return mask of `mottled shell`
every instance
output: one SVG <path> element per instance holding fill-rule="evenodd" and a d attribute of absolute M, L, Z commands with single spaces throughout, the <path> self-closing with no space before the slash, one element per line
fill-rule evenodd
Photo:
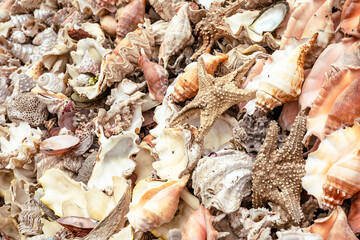
<path fill-rule="evenodd" d="M 139 58 L 138 62 L 144 73 L 145 79 L 146 79 L 150 94 L 150 98 L 151 97 L 158 102 L 162 102 L 165 96 L 168 84 L 168 72 L 164 68 L 159 65 L 155 63 L 150 61 L 145 53 L 143 53 Z"/>
<path fill-rule="evenodd" d="M 35 19 L 37 19 L 40 23 L 44 23 L 48 26 L 51 26 L 53 19 L 54 14 L 55 16 L 55 11 L 44 9 L 35 9 L 34 14 Z"/>
<path fill-rule="evenodd" d="M 130 210 L 127 217 L 131 225 L 136 231 L 145 232 L 153 229 L 163 224 L 168 222 L 173 218 L 178 207 L 180 195 L 181 192 L 184 188 L 189 178 L 189 174 L 178 180 L 171 180 L 169 181 L 163 180 L 145 179 L 139 182 L 134 189 L 132 198 L 132 202 L 130 205 Z"/>
<path fill-rule="evenodd" d="M 132 0 L 131 2 L 122 9 L 118 10 L 121 11 L 118 17 L 117 18 L 117 22 L 116 33 L 118 38 L 123 39 L 126 35 L 128 33 L 133 31 L 138 28 L 137 27 L 139 23 L 143 23 L 144 22 L 145 10 L 145 5 L 143 0 Z"/>
<path fill-rule="evenodd" d="M 161 17 L 163 19 L 166 21 L 170 21 L 176 13 L 175 8 L 176 4 L 173 3 L 176 1 L 172 0 L 149 0 L 149 2 L 150 4 Z"/>
<path fill-rule="evenodd" d="M 357 122 L 353 127 L 349 127 L 345 129 L 341 129 L 331 134 L 319 144 L 318 150 L 310 154 L 306 162 L 306 174 L 303 178 L 302 181 L 304 189 L 310 194 L 314 195 L 323 206 L 329 208 L 333 208 L 337 205 L 342 204 L 343 200 L 349 198 L 360 190 L 360 161 L 359 157 L 360 125 Z"/>
<path fill-rule="evenodd" d="M 11 38 L 12 42 L 19 43 L 19 44 L 23 44 L 27 42 L 28 42 L 29 38 L 27 37 L 23 31 L 15 31 L 11 34 Z"/>
<path fill-rule="evenodd" d="M 61 135 L 57 136 L 51 137 L 41 142 L 40 146 L 40 150 L 44 153 L 45 153 L 49 155 L 59 155 L 69 151 L 74 148 L 80 143 L 80 139 L 77 137 L 69 135 Z"/>
<path fill-rule="evenodd" d="M 300 94 L 302 85 L 304 78 L 304 64 L 306 55 L 311 46 L 313 45 L 317 36 L 316 34 L 308 43 L 304 43 L 294 48 L 290 46 L 283 50 L 278 50 L 271 56 L 273 61 L 269 64 L 265 64 L 264 68 L 261 74 L 257 76 L 261 79 L 259 90 L 257 91 L 256 98 L 256 103 L 258 107 L 267 110 L 271 110 L 276 107 L 281 105 L 286 102 L 296 100 Z"/>
<path fill-rule="evenodd" d="M 198 89 L 197 63 L 192 63 L 185 68 L 185 72 L 180 75 L 177 80 L 174 91 L 173 90 L 172 95 L 177 103 L 193 97 L 197 95 Z M 215 71 L 217 67 L 220 63 L 225 61 L 228 59 L 228 55 L 217 52 L 215 56 L 206 53 L 201 56 L 203 56 L 207 73 L 214 75 Z"/>
<path fill-rule="evenodd" d="M 192 35 L 192 30 L 188 16 L 188 12 L 189 4 L 184 4 L 178 11 L 176 15 L 172 19 L 170 22 L 164 37 L 164 39 L 160 47 L 159 54 L 159 63 L 162 62 L 164 63 L 164 66 L 166 69 L 169 58 L 180 51 L 185 47 L 193 43 L 194 39 Z"/>
<path fill-rule="evenodd" d="M 47 90 L 51 91 L 55 93 L 63 93 L 66 87 L 62 79 L 58 77 L 58 75 L 54 73 L 43 73 L 39 78 L 37 82 L 39 86 Z"/>
<path fill-rule="evenodd" d="M 200 197 L 201 197 L 202 201 L 206 208 L 214 207 L 219 210 L 227 214 L 235 211 L 239 209 L 243 197 L 245 197 L 249 195 L 251 191 L 251 183 L 253 163 L 250 156 L 243 152 L 231 150 L 222 150 L 207 157 L 200 159 L 192 177 L 193 183 L 194 193 Z"/>

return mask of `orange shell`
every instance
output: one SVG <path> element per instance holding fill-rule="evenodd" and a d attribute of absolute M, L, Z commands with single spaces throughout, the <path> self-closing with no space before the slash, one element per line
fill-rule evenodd
<path fill-rule="evenodd" d="M 323 191 L 322 204 L 328 208 L 333 208 L 337 205 L 341 205 L 344 200 L 351 197 L 356 193 L 360 191 L 360 153 L 359 151 L 355 153 L 347 155 L 334 165 L 331 168 L 327 174 L 325 182 L 323 186 Z"/>
<path fill-rule="evenodd" d="M 120 40 L 121 39 L 125 37 L 127 33 L 131 32 L 137 29 L 138 24 L 144 22 L 145 10 L 144 0 L 132 0 L 131 2 L 122 9 L 119 11 L 121 11 L 118 17 L 117 18 L 117 25 L 116 30 L 117 36 Z"/>
<path fill-rule="evenodd" d="M 356 240 L 357 238 L 351 230 L 348 224 L 345 213 L 341 207 L 337 207 L 328 217 L 320 219 L 315 220 L 315 223 L 305 230 L 307 231 L 321 235 L 323 239 L 330 240 Z"/>
<path fill-rule="evenodd" d="M 352 200 L 350 211 L 348 216 L 348 220 L 350 227 L 355 234 L 359 234 L 360 232 L 360 193 L 357 193 Z"/>
<path fill-rule="evenodd" d="M 358 0 L 346 0 L 345 4 L 344 4 L 342 12 L 340 22 L 341 20 L 341 27 L 344 31 L 347 34 L 352 35 L 358 37 L 360 37 L 360 1 Z"/>
<path fill-rule="evenodd" d="M 193 97 L 197 95 L 198 89 L 197 63 L 189 65 L 189 68 L 185 69 L 185 72 L 180 75 L 176 83 L 174 91 L 172 95 L 177 103 Z M 206 72 L 213 75 L 217 67 L 220 63 L 225 61 L 228 59 L 228 55 L 221 53 L 216 53 L 216 55 L 214 56 L 206 53 L 202 55 L 204 58 Z"/>
<path fill-rule="evenodd" d="M 168 72 L 164 68 L 157 64 L 150 61 L 147 56 L 146 54 L 143 54 L 139 57 L 138 62 L 144 73 L 146 79 L 150 94 L 150 96 L 158 102 L 162 102 L 165 96 L 168 84 Z"/>
<path fill-rule="evenodd" d="M 184 240 L 194 240 L 192 239 L 201 240 L 214 240 L 218 233 L 212 225 L 212 222 L 214 217 L 212 216 L 211 215 L 209 210 L 207 209 L 202 205 L 201 205 L 198 210 L 197 210 L 191 214 L 184 226 L 181 235 L 182 235 L 181 239 Z"/>

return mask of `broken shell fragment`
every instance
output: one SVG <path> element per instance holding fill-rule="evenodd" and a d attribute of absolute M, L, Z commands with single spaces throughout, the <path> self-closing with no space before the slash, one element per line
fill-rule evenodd
<path fill-rule="evenodd" d="M 178 207 L 180 195 L 186 184 L 189 178 L 189 174 L 178 180 L 168 180 L 170 181 L 163 180 L 145 179 L 139 182 L 134 189 L 132 198 L 133 200 L 130 206 L 130 210 L 127 217 L 131 225 L 136 231 L 145 232 L 153 229 L 163 224 L 168 222 L 173 218 Z"/>
<path fill-rule="evenodd" d="M 59 155 L 69 151 L 76 147 L 80 142 L 80 139 L 77 137 L 69 135 L 61 135 L 57 136 L 51 137 L 41 142 L 40 146 L 40 150 L 44 153 L 50 155 Z"/>

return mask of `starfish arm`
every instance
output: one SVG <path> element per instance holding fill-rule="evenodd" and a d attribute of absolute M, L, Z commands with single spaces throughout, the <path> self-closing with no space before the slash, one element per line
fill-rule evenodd
<path fill-rule="evenodd" d="M 200 57 L 198 60 L 198 66 L 197 70 L 199 87 L 199 92 L 205 91 L 211 86 L 211 82 L 213 82 L 214 78 L 211 74 L 208 74 L 205 67 L 205 63 L 203 57 Z"/>
<path fill-rule="evenodd" d="M 258 155 L 263 155 L 268 156 L 269 159 L 271 153 L 276 150 L 277 146 L 278 131 L 278 127 L 276 121 L 271 121 L 268 131 L 263 144 L 259 152 L 258 151 Z M 258 158 L 255 160 L 258 161 Z"/>
<path fill-rule="evenodd" d="M 208 108 L 207 111 L 202 111 L 200 114 L 200 127 L 197 135 L 195 139 L 196 142 L 201 142 L 206 135 L 208 133 L 215 122 L 219 114 L 217 114 L 215 109 Z"/>
<path fill-rule="evenodd" d="M 222 83 L 235 82 L 236 85 L 239 86 L 243 83 L 243 78 L 254 64 L 255 64 L 256 60 L 255 58 L 252 58 L 241 66 L 232 72 L 227 74 L 227 75 L 217 78 L 217 82 Z"/>
<path fill-rule="evenodd" d="M 173 127 L 178 124 L 182 122 L 188 118 L 198 113 L 199 113 L 200 109 L 196 108 L 191 108 L 193 109 L 183 109 L 170 121 L 169 126 L 172 127 Z"/>
<path fill-rule="evenodd" d="M 236 83 L 230 83 L 223 87 L 221 90 L 223 93 L 225 99 L 233 103 L 231 106 L 235 104 L 237 104 L 241 102 L 248 101 L 255 98 L 256 96 L 256 90 L 252 89 L 253 90 L 248 90 L 240 89 L 234 84 Z"/>

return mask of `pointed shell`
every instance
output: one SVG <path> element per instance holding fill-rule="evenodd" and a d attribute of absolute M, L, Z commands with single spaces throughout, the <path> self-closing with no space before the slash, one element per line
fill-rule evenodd
<path fill-rule="evenodd" d="M 180 75 L 177 80 L 174 91 L 173 90 L 172 95 L 177 103 L 193 97 L 197 94 L 198 90 L 197 63 L 192 63 L 185 68 L 185 72 Z M 227 60 L 229 56 L 225 54 L 218 53 L 214 56 L 206 53 L 201 56 L 203 56 L 207 73 L 214 75 L 216 69 L 219 64 Z"/>
<path fill-rule="evenodd" d="M 250 156 L 243 152 L 231 150 L 221 150 L 207 157 L 200 159 L 192 177 L 194 192 L 196 195 L 200 196 L 205 207 L 209 209 L 213 207 L 225 213 L 230 213 L 239 209 L 243 197 L 248 196 L 251 191 L 251 187 L 250 183 L 252 176 L 253 163 Z"/>
<path fill-rule="evenodd" d="M 118 38 L 123 39 L 126 35 L 128 33 L 133 31 L 137 29 L 138 24 L 144 22 L 145 10 L 144 0 L 133 0 L 122 9 L 118 9 L 121 11 L 119 15 L 119 17 L 117 17 L 117 22 L 116 33 Z"/>
<path fill-rule="evenodd" d="M 342 204 L 343 200 L 350 197 L 360 190 L 359 186 L 360 172 L 359 146 L 360 138 L 360 125 L 357 122 L 353 127 L 349 127 L 345 129 L 341 129 L 331 134 L 324 140 L 320 144 L 318 150 L 310 154 L 306 162 L 306 175 L 302 178 L 303 188 L 310 194 L 314 195 L 323 206 L 329 208 L 333 208 L 337 205 Z"/>
<path fill-rule="evenodd" d="M 288 101 L 292 101 L 297 99 L 301 92 L 301 89 L 304 78 L 304 66 L 306 54 L 317 38 L 317 35 L 313 35 L 315 36 L 308 42 L 300 45 L 294 48 L 289 46 L 287 49 L 277 51 L 271 56 L 273 60 L 271 64 L 265 64 L 264 68 L 261 74 L 257 76 L 261 79 L 259 90 L 257 91 L 256 98 L 256 103 L 258 107 L 267 110 L 271 110 L 278 106 L 279 106 Z"/>
<path fill-rule="evenodd" d="M 127 217 L 131 225 L 136 231 L 145 232 L 153 229 L 163 224 L 168 222 L 173 218 L 178 207 L 181 190 L 183 190 L 189 178 L 189 174 L 178 180 L 168 180 L 170 181 L 163 180 L 145 179 L 139 182 L 134 189 L 132 198 L 133 200 L 130 206 L 130 210 Z"/>
<path fill-rule="evenodd" d="M 79 144 L 80 140 L 78 137 L 76 137 L 69 135 L 58 135 L 60 136 L 55 136 L 47 139 L 41 142 L 40 146 L 40 150 L 44 153 L 45 153 L 49 155 L 59 155 L 69 151 L 75 147 Z"/>
<path fill-rule="evenodd" d="M 51 91 L 55 93 L 63 93 L 66 87 L 62 79 L 58 77 L 58 75 L 54 73 L 43 73 L 39 78 L 37 82 L 39 86 L 43 88 L 44 89 Z"/>

